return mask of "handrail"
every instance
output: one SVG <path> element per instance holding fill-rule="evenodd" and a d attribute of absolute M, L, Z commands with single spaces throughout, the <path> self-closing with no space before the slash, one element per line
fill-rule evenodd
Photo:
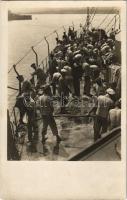
<path fill-rule="evenodd" d="M 110 13 L 112 10 L 113 12 L 114 9 L 115 8 L 111 9 L 111 11 L 110 10 L 109 12 L 99 25 L 97 28 L 99 28 L 104 22 L 108 17 Z"/>
<path fill-rule="evenodd" d="M 85 160 L 92 154 L 94 153 L 92 152 L 96 152 L 100 149 L 101 149 L 104 144 L 111 140 L 115 137 L 115 138 L 119 136 L 120 136 L 121 127 L 119 127 L 121 126 L 117 127 L 111 130 L 105 137 L 98 140 L 94 143 L 88 147 L 84 149 L 80 152 L 76 154 L 76 155 L 69 158 L 68 161 L 74 161 L 83 160 L 81 159 Z"/>

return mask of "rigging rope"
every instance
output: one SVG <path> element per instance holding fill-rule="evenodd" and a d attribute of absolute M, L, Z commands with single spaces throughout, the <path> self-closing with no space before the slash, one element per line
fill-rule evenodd
<path fill-rule="evenodd" d="M 29 49 L 24 56 L 17 61 L 18 62 L 14 64 L 17 65 L 30 53 L 31 49 Z M 35 47 L 39 45 L 44 39 L 45 41 L 44 36 L 41 40 L 36 43 L 33 47 Z M 56 30 L 52 32 L 47 35 L 46 34 L 46 38 L 50 36 L 55 33 Z M 9 69 L 8 74 L 12 71 L 13 67 L 13 66 Z M 63 26 L 62 26 L 57 29 L 58 30 L 63 29 Z M 64 26 L 66 26 L 70 25 L 68 24 L 66 25 Z"/>
<path fill-rule="evenodd" d="M 112 12 L 114 9 L 115 8 L 111 9 L 104 19 L 102 21 L 98 27 L 96 28 L 99 28 L 104 22 L 108 17 L 111 11 Z"/>
<path fill-rule="evenodd" d="M 96 8 L 93 14 L 93 16 L 90 23 L 92 23 L 93 20 L 95 16 L 97 9 L 98 8 Z"/>
<path fill-rule="evenodd" d="M 112 22 L 116 15 L 117 17 L 117 14 L 116 14 L 115 14 L 109 23 L 106 25 L 106 30 Z"/>
<path fill-rule="evenodd" d="M 111 26 L 107 31 L 108 34 L 114 26 L 114 24 L 111 25 Z M 116 19 L 115 23 L 115 27 L 116 27 L 117 21 L 120 19 Z M 117 16 L 116 15 L 116 17 L 117 17 Z"/>
<path fill-rule="evenodd" d="M 94 7 L 92 7 L 90 13 L 91 13 L 90 17 L 89 21 L 91 21 L 92 15 L 95 13 L 92 13 L 94 11 Z"/>
<path fill-rule="evenodd" d="M 31 49 L 28 51 L 27 52 L 21 59 L 19 59 L 15 65 L 17 65 L 30 53 Z M 13 68 L 13 65 L 8 72 L 8 75 L 10 73 Z"/>
<path fill-rule="evenodd" d="M 90 14 L 89 19 L 90 19 L 92 15 L 93 6 L 90 10 L 89 8 L 89 16 Z"/>
<path fill-rule="evenodd" d="M 44 39 L 45 42 L 45 39 L 43 38 L 34 45 L 32 46 L 34 47 L 38 46 Z"/>

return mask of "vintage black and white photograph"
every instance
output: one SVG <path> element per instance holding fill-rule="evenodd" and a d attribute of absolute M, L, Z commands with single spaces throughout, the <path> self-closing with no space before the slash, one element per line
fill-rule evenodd
<path fill-rule="evenodd" d="M 121 42 L 121 11 L 120 7 L 110 6 L 106 7 L 88 6 L 76 5 L 71 4 L 63 7 L 55 4 L 36 4 L 36 6 L 31 3 L 27 7 L 23 4 L 9 3 L 8 4 L 8 87 L 7 130 L 7 160 L 10 161 L 105 161 L 120 161 L 122 156 L 121 151 L 121 64 L 122 57 Z"/>

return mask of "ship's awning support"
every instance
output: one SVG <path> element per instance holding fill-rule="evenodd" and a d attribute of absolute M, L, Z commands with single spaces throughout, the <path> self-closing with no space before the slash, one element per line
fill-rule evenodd
<path fill-rule="evenodd" d="M 38 69 L 38 56 L 33 46 L 31 48 L 34 53 L 36 57 L 36 65 Z"/>

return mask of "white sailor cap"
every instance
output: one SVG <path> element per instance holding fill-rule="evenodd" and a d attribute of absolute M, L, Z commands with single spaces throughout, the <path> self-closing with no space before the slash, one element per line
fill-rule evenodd
<path fill-rule="evenodd" d="M 113 89 L 109 88 L 105 91 L 109 94 L 112 95 L 116 94 L 115 93 L 115 91 Z"/>
<path fill-rule="evenodd" d="M 61 73 L 64 74 L 62 73 L 67 73 L 67 70 L 65 69 L 61 69 Z"/>

